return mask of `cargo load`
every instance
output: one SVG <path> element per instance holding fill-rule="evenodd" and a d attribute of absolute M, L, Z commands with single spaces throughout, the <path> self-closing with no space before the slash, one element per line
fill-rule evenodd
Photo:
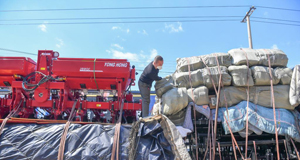
<path fill-rule="evenodd" d="M 226 53 L 214 53 L 208 55 L 198 56 L 183 58 L 177 58 L 177 71 L 180 72 L 187 72 L 189 71 L 188 67 L 190 64 L 190 71 L 195 71 L 193 70 L 201 69 L 206 67 L 206 65 L 209 67 L 217 66 L 217 64 L 218 64 L 216 59 L 217 57 L 220 66 L 225 66 L 227 67 L 231 65 L 232 63 L 232 56 Z"/>
<path fill-rule="evenodd" d="M 288 63 L 288 59 L 286 55 L 282 50 L 276 49 L 259 49 L 240 48 L 236 49 L 233 49 L 227 52 L 232 56 L 232 64 L 235 65 L 247 65 L 247 60 L 249 64 L 249 66 L 269 66 L 268 63 L 268 54 L 270 58 L 271 67 L 286 67 L 287 63 Z"/>

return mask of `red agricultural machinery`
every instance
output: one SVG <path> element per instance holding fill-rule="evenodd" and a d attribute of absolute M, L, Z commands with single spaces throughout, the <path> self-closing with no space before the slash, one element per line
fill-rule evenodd
<path fill-rule="evenodd" d="M 133 102 L 133 96 L 130 91 L 130 87 L 135 85 L 135 67 L 130 65 L 128 61 L 124 59 L 102 59 L 80 58 L 60 58 L 59 53 L 51 50 L 38 50 L 38 56 L 37 63 L 30 58 L 20 57 L 0 57 L 0 88 L 4 88 L 9 89 L 9 92 L 0 98 L 0 118 L 2 119 L 12 112 L 17 113 L 13 116 L 20 118 L 66 119 L 70 116 L 71 110 L 74 103 L 76 112 L 74 120 L 79 121 L 115 122 L 119 115 L 123 115 L 122 120 L 131 122 L 136 120 L 141 110 L 141 101 L 137 102 Z M 120 114 L 121 106 L 123 106 L 123 114 Z"/>

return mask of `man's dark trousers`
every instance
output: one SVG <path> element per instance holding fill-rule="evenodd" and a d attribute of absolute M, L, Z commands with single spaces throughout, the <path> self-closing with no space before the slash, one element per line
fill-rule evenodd
<path fill-rule="evenodd" d="M 142 117 L 147 117 L 149 115 L 149 111 L 150 97 L 150 91 L 151 85 L 145 83 L 139 80 L 138 84 L 140 92 L 142 99 Z"/>

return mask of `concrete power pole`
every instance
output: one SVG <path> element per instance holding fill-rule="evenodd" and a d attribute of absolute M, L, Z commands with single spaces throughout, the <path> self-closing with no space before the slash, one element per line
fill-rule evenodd
<path fill-rule="evenodd" d="M 253 49 L 252 39 L 251 30 L 250 21 L 250 17 L 253 12 L 256 8 L 253 6 L 252 6 L 246 14 L 242 21 L 240 22 L 245 23 L 247 21 L 248 36 L 249 46 L 249 48 Z"/>

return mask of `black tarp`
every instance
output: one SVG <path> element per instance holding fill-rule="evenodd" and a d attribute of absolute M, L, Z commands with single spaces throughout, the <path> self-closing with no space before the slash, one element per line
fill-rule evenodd
<path fill-rule="evenodd" d="M 135 158 L 138 159 L 159 160 L 165 160 L 174 159 L 174 155 L 173 155 L 171 147 L 167 140 L 164 136 L 163 131 L 159 122 L 157 121 L 150 121 L 152 122 L 148 122 L 142 123 L 140 124 L 139 131 L 137 136 L 138 138 L 137 149 L 136 151 L 137 153 Z"/>
<path fill-rule="evenodd" d="M 65 124 L 7 124 L 0 138 L 0 159 L 21 160 L 29 159 L 40 160 L 53 160 L 57 159 L 59 145 L 63 129 Z M 110 159 L 113 141 L 114 131 L 115 125 L 88 124 L 84 125 L 78 124 L 71 124 L 67 136 L 65 146 L 64 159 L 68 160 L 83 159 L 87 160 Z M 170 146 L 170 145 L 164 136 L 162 126 L 156 121 L 140 124 L 138 135 L 139 141 L 136 150 L 136 155 L 135 159 L 158 159 L 174 159 L 174 155 Z M 128 159 L 129 138 L 131 130 L 131 125 L 121 125 L 120 143 L 120 159 Z"/>

